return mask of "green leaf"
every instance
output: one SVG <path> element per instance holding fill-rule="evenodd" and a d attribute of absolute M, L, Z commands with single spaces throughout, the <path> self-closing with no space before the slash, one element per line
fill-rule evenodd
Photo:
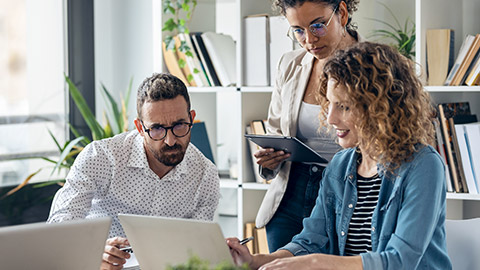
<path fill-rule="evenodd" d="M 102 82 L 101 86 L 103 93 L 107 96 L 107 100 L 110 102 L 110 106 L 113 113 L 114 118 L 116 122 L 118 130 L 118 133 L 121 133 L 123 128 L 123 119 L 121 111 L 117 103 L 113 97 L 110 93 L 106 88 Z M 110 126 L 110 133 L 108 136 L 106 133 L 105 137 L 111 137 L 113 134 Z M 107 120 L 109 126 L 110 122 L 105 114 L 105 116 Z"/>
<path fill-rule="evenodd" d="M 175 51 L 175 42 L 173 38 L 171 38 L 171 39 L 167 41 L 168 40 L 165 40 L 166 46 L 166 48 L 167 50 L 171 50 Z"/>
<path fill-rule="evenodd" d="M 194 68 L 193 73 L 196 74 L 200 73 L 200 71 L 196 68 Z"/>
<path fill-rule="evenodd" d="M 191 51 L 190 50 L 186 52 L 185 51 L 185 55 L 189 57 L 193 58 L 193 55 Z"/>
<path fill-rule="evenodd" d="M 183 19 L 179 19 L 178 25 L 181 26 L 185 26 L 186 25 L 186 21 Z"/>
<path fill-rule="evenodd" d="M 53 140 L 55 144 L 59 150 L 60 152 L 62 149 L 60 145 L 57 140 L 53 134 L 50 130 L 51 129 L 47 129 L 47 130 L 49 134 Z"/>
<path fill-rule="evenodd" d="M 178 59 L 178 63 L 180 68 L 184 68 L 186 64 L 185 60 L 182 59 Z"/>
<path fill-rule="evenodd" d="M 190 9 L 190 5 L 189 7 L 188 3 L 184 3 L 183 2 L 182 7 L 183 10 L 188 12 Z"/>
<path fill-rule="evenodd" d="M 65 78 L 68 84 L 70 94 L 81 114 L 83 118 L 87 124 L 92 134 L 94 140 L 100 139 L 104 137 L 104 133 L 102 127 L 97 121 L 94 115 L 91 111 L 86 102 L 84 98 L 73 82 L 65 74 Z"/>
<path fill-rule="evenodd" d="M 192 74 L 189 74 L 187 77 L 188 82 L 192 82 L 194 79 Z"/>
<path fill-rule="evenodd" d="M 171 31 L 169 32 L 173 31 L 178 28 L 178 26 L 174 19 L 172 18 L 168 19 L 164 24 L 164 27 L 163 25 L 162 31 Z"/>
<path fill-rule="evenodd" d="M 74 137 L 79 137 L 83 136 L 69 123 L 68 124 L 69 125 L 71 132 L 76 136 Z M 81 141 L 82 145 L 82 146 L 86 146 L 87 144 L 91 143 L 91 141 L 88 137 L 84 137 L 84 140 Z"/>
<path fill-rule="evenodd" d="M 58 169 L 70 153 L 75 145 L 84 138 L 82 137 L 84 136 L 80 137 L 79 137 L 73 140 L 65 147 L 60 156 L 59 160 L 55 166 L 51 173 L 51 175 Z"/>

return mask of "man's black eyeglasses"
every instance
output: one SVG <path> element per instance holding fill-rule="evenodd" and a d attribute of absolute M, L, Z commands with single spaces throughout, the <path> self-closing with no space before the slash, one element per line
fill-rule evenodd
<path fill-rule="evenodd" d="M 163 126 L 159 125 L 155 125 L 149 128 L 146 128 L 142 120 L 139 121 L 141 122 L 145 132 L 149 135 L 152 140 L 157 141 L 164 139 L 166 137 L 168 130 L 171 130 L 172 134 L 176 137 L 180 138 L 185 136 L 190 132 L 192 125 L 192 123 L 186 122 L 180 122 L 168 127 Z"/>

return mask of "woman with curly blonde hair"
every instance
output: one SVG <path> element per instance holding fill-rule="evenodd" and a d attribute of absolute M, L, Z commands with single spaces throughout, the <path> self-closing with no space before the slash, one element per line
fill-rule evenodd
<path fill-rule="evenodd" d="M 452 268 L 446 249 L 445 230 L 445 212 L 446 202 L 445 169 L 440 156 L 430 145 L 433 141 L 432 117 L 434 112 L 429 97 L 415 73 L 414 64 L 390 46 L 366 42 L 357 44 L 344 51 L 339 51 L 326 62 L 318 98 L 323 109 L 321 115 L 335 131 L 338 143 L 345 149 L 336 154 L 325 170 L 316 204 L 309 218 L 304 219 L 302 232 L 294 237 L 290 243 L 276 252 L 268 255 L 250 255 L 244 246 L 238 244 L 238 239 L 231 238 L 226 241 L 232 249 L 232 255 L 237 263 L 247 262 L 254 269 L 447 269 Z"/>

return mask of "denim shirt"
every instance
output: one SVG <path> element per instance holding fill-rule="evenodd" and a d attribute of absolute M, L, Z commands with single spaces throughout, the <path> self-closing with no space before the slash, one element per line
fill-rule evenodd
<path fill-rule="evenodd" d="M 361 254 L 363 269 L 452 269 L 451 263 L 447 254 L 445 233 L 446 197 L 445 168 L 440 156 L 432 147 L 426 146 L 419 149 L 413 156 L 412 160 L 404 163 L 393 173 L 385 173 L 380 168 L 379 175 L 383 178 L 377 205 L 372 217 L 371 238 L 373 251 Z M 346 241 L 349 225 L 357 200 L 357 186 L 356 182 L 358 153 L 353 149 L 346 149 L 336 154 L 324 172 L 316 204 L 309 218 L 304 219 L 302 232 L 294 237 L 291 242 L 281 249 L 287 250 L 296 256 L 317 253 L 331 254 L 344 256 Z"/>

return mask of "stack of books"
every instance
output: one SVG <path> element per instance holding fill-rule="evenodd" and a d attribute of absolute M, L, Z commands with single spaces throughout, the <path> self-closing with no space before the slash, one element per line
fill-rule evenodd
<path fill-rule="evenodd" d="M 480 124 L 477 120 L 477 116 L 470 113 L 470 106 L 468 102 L 460 102 L 456 103 L 448 103 L 438 104 L 438 120 L 435 124 L 436 129 L 437 149 L 446 164 L 447 190 L 451 192 L 476 194 L 480 194 Z"/>
<path fill-rule="evenodd" d="M 170 73 L 178 77 L 188 86 L 208 87 L 213 86 L 232 86 L 236 85 L 236 45 L 231 36 L 209 32 L 202 33 L 198 32 L 189 34 L 181 33 L 174 37 L 175 43 L 175 48 L 171 50 L 166 48 L 165 42 L 163 45 L 163 52 L 165 63 Z M 189 53 L 185 53 L 185 48 L 188 48 Z"/>
<path fill-rule="evenodd" d="M 449 86 L 455 86 L 466 85 L 470 86 L 475 85 L 480 85 L 480 34 L 476 34 L 475 36 L 471 35 L 467 35 L 464 40 L 455 61 L 449 71 L 448 75 L 444 81 L 444 85 Z M 434 55 L 428 55 L 429 41 L 428 31 L 427 33 L 427 56 L 429 60 L 433 58 L 442 58 L 442 54 Z M 443 46 L 452 48 L 453 38 L 444 37 L 444 41 L 449 40 L 448 44 Z M 439 67 L 434 64 L 428 63 L 429 70 Z M 444 35 L 448 35 L 447 32 L 453 37 L 451 29 L 450 31 L 444 31 Z M 435 39 L 430 39 L 433 48 Z M 443 58 L 446 58 L 445 54 Z"/>

